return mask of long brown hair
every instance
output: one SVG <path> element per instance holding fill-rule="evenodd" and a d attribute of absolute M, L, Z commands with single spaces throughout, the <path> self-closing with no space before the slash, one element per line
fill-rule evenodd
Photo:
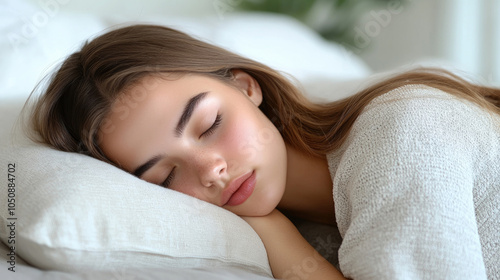
<path fill-rule="evenodd" d="M 280 131 L 286 143 L 309 154 L 321 156 L 339 147 L 345 139 L 352 125 L 365 106 L 376 97 L 392 89 L 408 84 L 425 84 L 472 101 L 493 112 L 500 113 L 500 90 L 474 85 L 448 72 L 430 69 L 417 70 L 399 75 L 369 87 L 353 96 L 342 100 L 325 104 L 317 104 L 307 100 L 290 81 L 278 72 L 262 64 L 193 38 L 183 33 L 166 27 L 151 25 L 134 25 L 117 29 L 102 35 L 87 43 L 77 52 L 69 56 L 54 75 L 44 93 L 37 99 L 31 114 L 31 125 L 38 136 L 38 140 L 60 150 L 72 152 L 84 152 L 96 158 L 112 163 L 99 148 L 99 132 L 109 114 L 113 103 L 123 91 L 141 81 L 144 77 L 166 73 L 197 73 L 214 77 L 231 84 L 231 70 L 238 69 L 245 71 L 258 81 L 264 96 L 260 109 L 275 125 Z"/>

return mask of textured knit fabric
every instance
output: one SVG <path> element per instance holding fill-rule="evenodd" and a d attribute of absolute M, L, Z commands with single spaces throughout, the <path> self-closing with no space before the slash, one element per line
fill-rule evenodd
<path fill-rule="evenodd" d="M 407 85 L 380 96 L 370 102 L 356 121 L 347 140 L 340 149 L 328 155 L 329 166 L 334 185 L 333 194 L 338 227 L 343 239 L 339 252 L 340 268 L 347 278 L 357 279 L 500 279 L 500 118 L 481 109 L 476 105 L 436 89 L 420 85 Z"/>

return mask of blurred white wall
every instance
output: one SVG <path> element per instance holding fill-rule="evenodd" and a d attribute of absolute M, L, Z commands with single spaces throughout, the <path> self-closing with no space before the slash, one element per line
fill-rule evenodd
<path fill-rule="evenodd" d="M 415 64 L 423 62 L 430 62 L 440 65 L 444 65 L 467 72 L 488 83 L 500 84 L 500 0 L 478 0 L 474 1 L 466 0 L 410 0 L 408 5 L 395 12 L 390 12 L 390 8 L 371 11 L 366 14 L 365 20 L 358 25 L 359 30 L 363 31 L 370 42 L 364 45 L 359 51 L 360 56 L 376 71 L 386 70 L 406 64 Z"/>
<path fill-rule="evenodd" d="M 127 18 L 131 20 L 138 19 L 142 19 L 150 15 L 155 16 L 164 15 L 162 16 L 177 15 L 189 15 L 196 16 L 208 13 L 215 12 L 213 8 L 213 1 L 187 0 L 111 0 L 27 0 L 41 6 L 45 6 L 52 1 L 57 3 L 60 9 L 70 11 L 85 12 L 100 15 L 113 15 L 120 17 Z"/>

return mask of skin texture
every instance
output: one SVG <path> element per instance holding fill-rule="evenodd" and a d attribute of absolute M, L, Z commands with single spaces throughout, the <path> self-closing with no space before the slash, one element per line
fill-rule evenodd
<path fill-rule="evenodd" d="M 302 237 L 300 233 L 290 221 L 281 213 L 275 209 L 269 215 L 262 217 L 243 217 L 253 228 L 258 233 L 266 248 L 269 260 L 274 277 L 278 279 L 286 279 L 295 280 L 299 279 L 324 280 L 346 279 L 341 273 L 326 260 Z"/>
<path fill-rule="evenodd" d="M 285 144 L 278 130 L 259 109 L 263 97 L 259 84 L 249 75 L 243 71 L 233 70 L 233 83 L 229 84 L 208 76 L 191 74 L 148 77 L 122 94 L 114 104 L 111 112 L 100 131 L 100 146 L 106 155 L 125 170 L 132 173 L 136 168 L 156 155 L 161 155 L 162 159 L 140 176 L 144 180 L 160 185 L 168 178 L 170 188 L 225 208 L 240 216 L 264 216 L 277 207 L 291 215 L 318 222 L 333 224 L 335 220 L 332 196 L 332 184 L 326 159 L 307 155 Z M 237 206 L 224 205 L 227 199 L 224 192 L 234 180 L 253 172 L 257 183 L 248 200 Z M 205 91 L 204 98 L 196 105 L 180 136 L 176 129 L 179 118 L 190 99 Z"/>
<path fill-rule="evenodd" d="M 106 155 L 127 171 L 132 172 L 139 166 L 155 155 L 164 155 L 162 159 L 140 177 L 155 184 L 161 184 L 170 175 L 175 174 L 170 181 L 169 188 L 173 189 L 225 208 L 240 216 L 260 216 L 268 214 L 277 206 L 283 195 L 285 186 L 287 167 L 286 147 L 281 136 L 276 128 L 257 107 L 262 101 L 262 94 L 258 83 L 244 71 L 234 72 L 234 86 L 206 76 L 190 74 L 174 77 L 149 77 L 131 89 L 116 102 L 105 126 L 100 135 L 101 147 Z M 256 184 L 251 196 L 242 204 L 235 206 L 224 205 L 224 191 L 232 181 L 253 171 L 256 176 Z M 191 98 L 203 92 L 207 92 L 202 100 L 197 104 L 180 137 L 176 131 L 176 127 L 185 106 Z M 216 120 L 219 113 L 220 119 L 218 126 L 210 131 Z"/>
<path fill-rule="evenodd" d="M 331 182 L 326 159 L 308 156 L 286 145 L 278 130 L 259 109 L 263 96 L 259 85 L 250 75 L 241 71 L 233 71 L 233 85 L 206 76 L 190 74 L 180 76 L 148 77 L 127 91 L 115 103 L 99 135 L 101 149 L 112 160 L 130 173 L 134 173 L 138 167 L 152 158 L 159 158 L 155 164 L 140 175 L 142 179 L 161 185 L 168 181 L 168 187 L 222 207 L 244 218 L 260 236 L 268 253 L 269 260 L 274 276 L 281 279 L 343 279 L 342 274 L 316 252 L 300 234 L 290 221 L 275 208 L 279 206 L 295 215 L 322 222 L 333 223 L 333 204 L 331 192 Z M 228 196 L 227 191 L 251 175 L 255 176 L 252 192 L 245 201 L 237 205 L 227 205 Z M 186 110 L 186 106 L 195 96 L 200 100 L 194 108 L 191 115 L 179 129 L 179 121 Z"/>

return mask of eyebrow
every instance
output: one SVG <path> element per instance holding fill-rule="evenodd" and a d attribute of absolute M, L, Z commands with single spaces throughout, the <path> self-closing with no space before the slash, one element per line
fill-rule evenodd
<path fill-rule="evenodd" d="M 209 93 L 207 92 L 202 92 L 191 98 L 190 99 L 185 106 L 182 114 L 177 124 L 175 131 L 175 135 L 179 138 L 182 134 L 186 125 L 191 117 L 196 107 L 203 99 Z"/>
<path fill-rule="evenodd" d="M 137 168 L 135 170 L 133 173 L 134 176 L 140 177 L 148 170 L 160 161 L 160 160 L 164 158 L 166 156 L 163 154 L 158 154 L 160 155 L 156 155 L 149 159 L 148 161 L 141 165 Z"/>
<path fill-rule="evenodd" d="M 189 100 L 186 104 L 177 124 L 175 129 L 175 133 L 176 137 L 180 137 L 182 134 L 194 111 L 196 107 L 203 99 L 208 94 L 208 90 L 207 92 L 202 92 L 191 98 Z M 137 177 L 141 177 L 142 175 L 156 164 L 166 156 L 165 154 L 159 154 L 152 157 L 144 163 L 142 164 L 133 171 L 133 175 Z"/>

